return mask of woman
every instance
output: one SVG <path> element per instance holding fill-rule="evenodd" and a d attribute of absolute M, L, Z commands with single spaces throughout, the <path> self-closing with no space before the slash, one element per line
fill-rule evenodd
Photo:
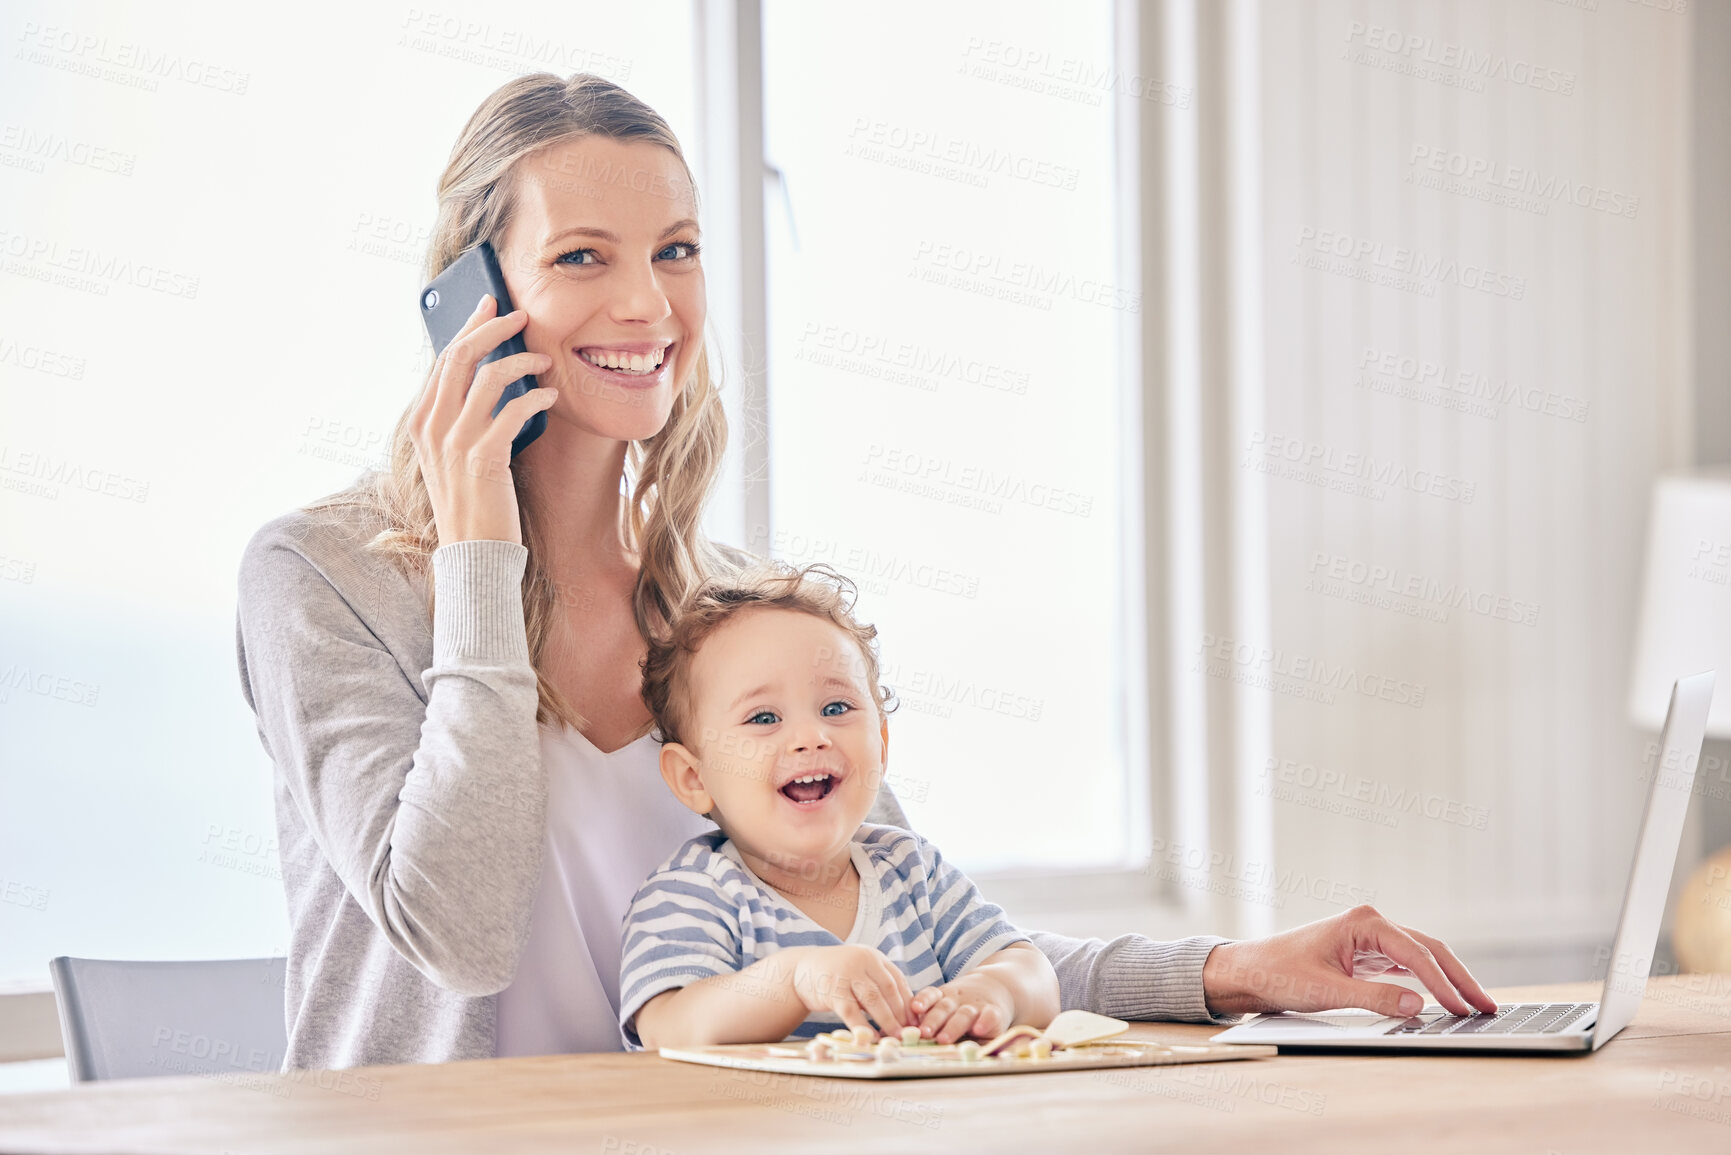
<path fill-rule="evenodd" d="M 725 425 L 704 349 L 705 298 L 694 187 L 677 141 L 661 117 L 619 87 L 594 76 L 537 74 L 508 81 L 482 104 L 463 131 L 441 180 L 428 277 L 483 240 L 495 247 L 517 312 L 500 318 L 487 300 L 441 356 L 393 435 L 391 468 L 261 528 L 242 558 L 237 632 L 243 686 L 275 768 L 274 791 L 289 922 L 287 1067 L 338 1067 L 621 1048 L 616 1019 L 620 920 L 637 885 L 667 853 L 706 826 L 663 788 L 639 686 L 645 642 L 704 573 L 747 560 L 704 539 L 699 519 L 725 444 Z M 1359 1006 L 1396 1014 L 1402 990 L 1352 977 L 1388 968 L 1413 972 L 1453 1011 L 1495 1006 L 1443 944 L 1362 908 L 1262 941 L 1035 938 L 1059 972 L 1064 1003 L 1122 1017 L 1208 1020 L 1253 1009 Z M 547 411 L 547 430 L 512 460 L 511 438 L 537 410 Z M 489 418 L 505 384 L 528 372 L 542 384 Z M 475 370 L 477 360 L 517 332 L 529 350 Z M 887 786 L 869 820 L 908 825 Z"/>

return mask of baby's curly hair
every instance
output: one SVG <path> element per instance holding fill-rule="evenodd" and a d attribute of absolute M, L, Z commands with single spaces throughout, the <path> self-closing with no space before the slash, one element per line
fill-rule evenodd
<path fill-rule="evenodd" d="M 853 638 L 861 653 L 866 681 L 881 715 L 887 715 L 895 706 L 893 694 L 880 683 L 875 626 L 857 622 L 851 614 L 858 590 L 849 578 L 821 562 L 797 568 L 784 563 L 769 560 L 705 582 L 676 610 L 667 633 L 651 640 L 643 663 L 642 696 L 652 714 L 658 742 L 684 743 L 692 706 L 689 671 L 696 652 L 721 626 L 745 612 L 762 609 L 783 609 L 806 613 L 835 625 Z"/>

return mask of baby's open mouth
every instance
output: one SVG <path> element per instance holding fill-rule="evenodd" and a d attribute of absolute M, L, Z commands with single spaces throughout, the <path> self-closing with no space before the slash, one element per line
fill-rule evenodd
<path fill-rule="evenodd" d="M 834 787 L 835 780 L 829 773 L 820 773 L 804 775 L 789 782 L 782 787 L 780 792 L 796 803 L 817 802 L 827 797 Z"/>

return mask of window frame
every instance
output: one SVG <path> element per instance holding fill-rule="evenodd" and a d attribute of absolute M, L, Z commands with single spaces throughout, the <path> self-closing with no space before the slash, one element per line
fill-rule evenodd
<path fill-rule="evenodd" d="M 1147 310 L 1119 314 L 1122 536 L 1121 613 L 1124 629 L 1124 689 L 1118 712 L 1126 769 L 1132 860 L 1119 870 L 996 869 L 971 875 L 984 894 L 1016 916 L 1058 915 L 1071 933 L 1096 934 L 1125 929 L 1179 933 L 1210 903 L 1161 864 L 1153 851 L 1176 845 L 1176 803 L 1208 794 L 1203 759 L 1174 758 L 1182 744 L 1156 738 L 1167 731 L 1172 674 L 1166 622 L 1171 592 L 1163 575 L 1168 503 L 1166 479 L 1147 459 L 1148 434 L 1164 421 L 1163 375 L 1143 372 L 1150 335 Z M 762 0 L 696 0 L 697 58 L 705 67 L 698 94 L 708 112 L 703 150 L 711 234 L 732 229 L 734 235 L 705 249 L 712 312 L 747 352 L 767 347 L 768 274 L 765 185 L 780 178 L 765 154 Z M 723 540 L 749 541 L 749 526 L 770 527 L 767 358 L 747 356 L 730 366 L 743 386 L 730 400 L 729 421 L 744 431 L 739 454 L 718 485 L 719 514 L 708 521 Z M 1147 165 L 1143 163 L 1145 101 L 1116 100 L 1114 211 L 1120 240 L 1119 283 L 1140 286 L 1143 302 L 1162 300 L 1145 271 L 1157 265 L 1145 254 Z M 1143 66 L 1147 45 L 1139 0 L 1112 0 L 1115 65 L 1124 76 L 1155 74 Z M 1181 764 L 1195 769 L 1181 777 Z"/>

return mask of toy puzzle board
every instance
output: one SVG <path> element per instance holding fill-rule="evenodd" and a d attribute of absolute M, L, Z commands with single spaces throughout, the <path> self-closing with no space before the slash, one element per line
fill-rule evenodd
<path fill-rule="evenodd" d="M 1167 1044 L 1152 1042 L 1114 1041 L 1062 1049 L 1043 1059 L 1019 1058 L 1006 1054 L 964 1061 L 948 1048 L 930 1048 L 937 1053 L 921 1054 L 921 1047 L 908 1047 L 894 1061 L 880 1061 L 869 1051 L 838 1053 L 834 1059 L 819 1062 L 803 1056 L 804 1047 L 782 1044 L 735 1044 L 688 1048 L 660 1048 L 659 1056 L 678 1061 L 793 1075 L 865 1079 L 897 1079 L 1067 1071 L 1239 1060 L 1276 1056 L 1275 1046 L 1220 1044 Z"/>

